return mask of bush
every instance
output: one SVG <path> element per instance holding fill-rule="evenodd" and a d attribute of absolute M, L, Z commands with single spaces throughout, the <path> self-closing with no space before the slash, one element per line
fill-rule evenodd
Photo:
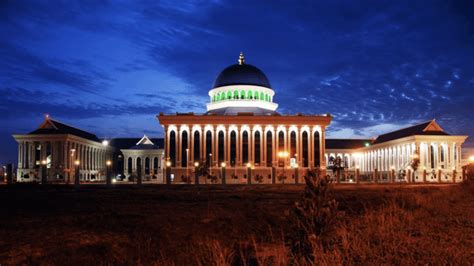
<path fill-rule="evenodd" d="M 297 261 L 301 260 L 308 263 L 315 261 L 314 250 L 318 247 L 322 246 L 324 248 L 330 246 L 330 234 L 334 229 L 337 222 L 343 213 L 338 210 L 338 204 L 335 199 L 331 199 L 328 195 L 328 191 L 330 186 L 330 177 L 328 176 L 321 178 L 317 172 L 313 171 L 308 171 L 304 177 L 306 184 L 305 189 L 300 200 L 296 201 L 290 220 L 293 227 L 291 233 L 288 237 L 290 249 Z"/>

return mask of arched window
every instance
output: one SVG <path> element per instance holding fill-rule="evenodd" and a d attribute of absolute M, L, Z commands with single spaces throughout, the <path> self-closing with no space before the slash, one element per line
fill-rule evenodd
<path fill-rule="evenodd" d="M 237 149 L 236 136 L 236 132 L 234 131 L 232 131 L 230 135 L 230 162 L 231 166 L 234 166 L 236 162 L 236 153 Z"/>
<path fill-rule="evenodd" d="M 176 135 L 175 131 L 171 131 L 170 134 L 169 149 L 169 153 L 170 161 L 172 166 L 175 167 L 176 163 Z"/>
<path fill-rule="evenodd" d="M 284 133 L 285 132 L 281 131 L 278 134 L 278 152 L 283 152 L 285 150 L 284 139 Z M 284 166 L 284 158 L 278 158 L 279 166 L 282 167 Z"/>
<path fill-rule="evenodd" d="M 263 102 L 264 98 L 264 93 L 262 92 L 260 92 L 260 98 Z"/>
<path fill-rule="evenodd" d="M 212 163 L 211 161 L 212 147 L 212 133 L 209 129 L 206 133 L 206 146 L 205 150 L 206 154 L 206 163 L 209 167 Z"/>
<path fill-rule="evenodd" d="M 236 89 L 234 92 L 234 99 L 239 99 L 239 93 Z"/>
<path fill-rule="evenodd" d="M 247 164 L 249 161 L 249 152 L 248 148 L 249 140 L 247 131 L 244 131 L 242 135 L 242 159 L 244 164 Z"/>
<path fill-rule="evenodd" d="M 249 90 L 247 93 L 247 99 L 253 99 L 252 95 L 252 91 Z"/>
<path fill-rule="evenodd" d="M 432 145 L 430 145 L 430 164 L 431 168 L 435 168 L 435 155 L 434 146 Z"/>
<path fill-rule="evenodd" d="M 150 160 L 147 156 L 145 159 L 145 175 L 150 175 Z"/>
<path fill-rule="evenodd" d="M 188 151 L 188 133 L 187 131 L 183 131 L 182 133 L 181 140 L 181 167 L 187 167 L 188 159 L 189 153 L 188 155 L 187 149 Z"/>
<path fill-rule="evenodd" d="M 193 145 L 193 152 L 194 160 L 195 162 L 200 161 L 200 155 L 201 151 L 200 144 L 200 132 L 197 130 L 195 130 L 193 138 L 194 138 Z"/>
<path fill-rule="evenodd" d="M 139 156 L 136 161 L 136 170 L 137 176 L 141 176 L 142 172 L 142 164 L 141 159 Z"/>
<path fill-rule="evenodd" d="M 296 132 L 294 131 L 293 130 L 290 134 L 290 157 L 292 158 L 296 158 Z"/>
<path fill-rule="evenodd" d="M 159 169 L 158 158 L 156 157 L 154 157 L 153 164 L 153 173 L 154 175 L 158 174 L 158 167 Z"/>
<path fill-rule="evenodd" d="M 219 165 L 223 162 L 225 161 L 225 152 L 224 137 L 224 133 L 223 131 L 219 131 L 218 136 L 218 157 Z"/>
<path fill-rule="evenodd" d="M 321 165 L 320 160 L 320 135 L 318 131 L 316 131 L 313 133 L 314 149 L 313 147 L 314 155 L 314 167 L 318 167 Z"/>
<path fill-rule="evenodd" d="M 307 167 L 309 166 L 308 159 L 309 156 L 308 151 L 308 134 L 305 130 L 302 135 L 302 157 L 303 167 Z"/>
<path fill-rule="evenodd" d="M 226 98 L 228 99 L 232 99 L 232 92 L 230 91 L 227 92 L 227 97 Z"/>
<path fill-rule="evenodd" d="M 225 95 L 226 97 L 225 92 L 221 92 L 220 95 L 220 100 L 225 100 Z"/>
<path fill-rule="evenodd" d="M 254 161 L 256 165 L 260 164 L 261 160 L 261 156 L 260 133 L 259 131 L 256 131 L 254 135 L 254 150 L 255 156 Z"/>
<path fill-rule="evenodd" d="M 445 147 L 446 146 L 442 145 L 440 147 L 440 158 L 441 162 L 443 162 L 444 164 L 445 160 Z"/>
<path fill-rule="evenodd" d="M 254 93 L 254 97 L 257 101 L 259 98 L 259 94 L 256 90 Z"/>
<path fill-rule="evenodd" d="M 271 167 L 272 165 L 272 160 L 273 160 L 272 156 L 273 150 L 272 133 L 271 131 L 267 131 L 266 136 L 266 144 L 267 142 L 266 149 L 266 163 L 268 167 Z"/>
<path fill-rule="evenodd" d="M 132 158 L 130 156 L 128 159 L 127 165 L 128 171 L 127 169 L 128 174 L 132 174 L 132 170 L 133 166 Z"/>
<path fill-rule="evenodd" d="M 240 99 L 245 99 L 245 91 L 243 90 L 241 90 L 240 95 Z"/>

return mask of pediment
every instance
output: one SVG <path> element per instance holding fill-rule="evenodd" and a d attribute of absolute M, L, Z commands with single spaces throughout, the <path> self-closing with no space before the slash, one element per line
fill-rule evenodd
<path fill-rule="evenodd" d="M 154 145 L 154 144 L 145 134 L 140 141 L 135 144 L 137 145 Z"/>
<path fill-rule="evenodd" d="M 423 130 L 424 132 L 429 131 L 440 131 L 444 132 L 444 131 L 437 122 L 433 119 Z"/>

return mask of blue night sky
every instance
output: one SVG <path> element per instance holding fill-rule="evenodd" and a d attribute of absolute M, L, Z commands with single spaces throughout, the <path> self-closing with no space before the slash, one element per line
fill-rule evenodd
<path fill-rule="evenodd" d="M 331 113 L 335 118 L 327 134 L 332 137 L 369 137 L 415 123 L 436 118 L 448 133 L 474 135 L 474 9 L 474 2 L 402 1 L 356 1 L 321 3 L 298 1 L 270 1 L 266 2 L 218 1 L 201 2 L 197 1 L 78 1 L 18 1 L 0 2 L 0 163 L 17 160 L 16 144 L 10 134 L 31 132 L 41 123 L 46 112 L 53 118 L 94 133 L 101 137 L 140 137 L 145 133 L 153 137 L 162 136 L 162 129 L 155 116 L 160 112 L 204 112 L 208 91 L 218 73 L 225 67 L 236 62 L 239 52 L 244 51 L 248 63 L 255 65 L 265 72 L 275 90 L 280 113 Z M 466 146 L 474 146 L 470 138 Z"/>

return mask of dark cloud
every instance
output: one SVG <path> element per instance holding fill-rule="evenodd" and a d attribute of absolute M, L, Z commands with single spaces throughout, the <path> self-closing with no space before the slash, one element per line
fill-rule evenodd
<path fill-rule="evenodd" d="M 474 135 L 474 120 L 470 117 L 474 97 L 474 18 L 471 1 L 433 1 L 428 4 L 421 1 L 324 1 L 244 1 L 232 2 L 160 1 L 120 3 L 104 1 L 25 2 L 3 1 L 0 7 L 0 79 L 3 87 L 0 91 L 0 109 L 6 118 L 36 116 L 46 113 L 57 114 L 69 119 L 117 118 L 106 125 L 98 125 L 94 128 L 99 134 L 113 128 L 122 128 L 128 134 L 150 130 L 155 133 L 154 123 L 147 128 L 128 127 L 122 123 L 131 117 L 149 115 L 153 121 L 156 113 L 194 110 L 204 110 L 206 96 L 217 74 L 226 66 L 235 63 L 239 52 L 244 50 L 247 63 L 256 65 L 267 74 L 276 92 L 275 101 L 279 103 L 281 113 L 330 113 L 334 115 L 333 132 L 345 132 L 348 128 L 356 135 L 378 134 L 395 127 L 437 118 L 449 133 Z M 150 122 L 140 117 L 141 125 Z"/>

